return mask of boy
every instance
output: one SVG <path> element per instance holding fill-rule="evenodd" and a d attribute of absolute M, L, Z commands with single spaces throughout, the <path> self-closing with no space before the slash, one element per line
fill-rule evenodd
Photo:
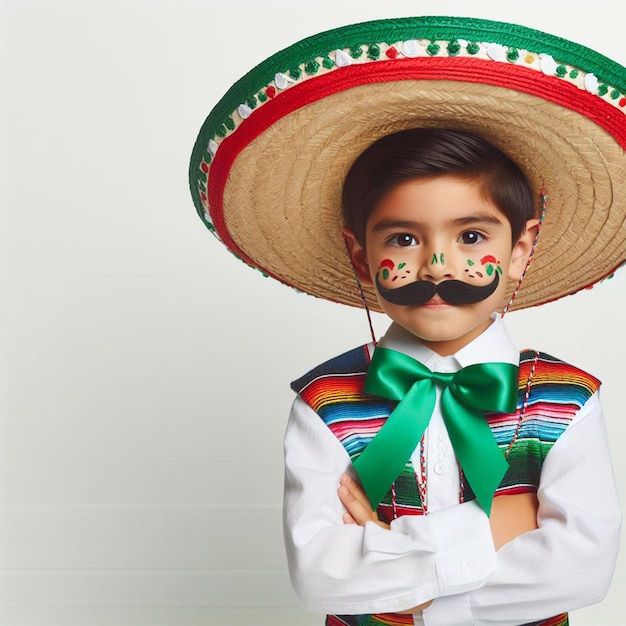
<path fill-rule="evenodd" d="M 461 504 L 480 477 L 460 476 L 465 467 L 438 401 L 423 438 L 418 431 L 409 442 L 406 468 L 392 472 L 395 483 L 375 513 L 352 473 L 341 475 L 339 497 L 348 513 L 332 498 L 332 486 L 353 458 L 360 474 L 365 441 L 382 429 L 380 421 L 391 409 L 378 397 L 362 392 L 363 383 L 371 384 L 369 358 L 384 349 L 412 357 L 433 370 L 448 373 L 486 361 L 517 365 L 520 358 L 499 319 L 492 315 L 506 295 L 506 277 L 520 281 L 538 229 L 530 187 L 520 169 L 503 154 L 477 137 L 456 131 L 417 129 L 394 134 L 377 141 L 355 162 L 346 179 L 343 201 L 347 243 L 357 276 L 365 284 L 377 284 L 382 308 L 394 323 L 381 342 L 331 360 L 293 384 L 298 394 L 286 435 L 286 535 L 296 589 L 311 608 L 330 607 L 341 614 L 416 611 L 428 607 L 431 596 L 440 598 L 423 616 L 427 623 L 472 623 L 481 619 L 515 625 L 552 617 L 547 623 L 564 623 L 562 591 L 555 595 L 554 586 L 566 587 L 572 603 L 590 604 L 603 594 L 613 570 L 620 518 L 612 483 L 612 474 L 594 378 L 543 355 L 523 355 L 522 371 L 532 362 L 537 370 L 531 395 L 488 420 L 511 465 L 500 485 L 488 519 L 489 499 Z M 475 298 L 461 291 L 463 303 L 451 304 L 437 293 L 421 305 L 398 293 L 418 285 L 453 285 L 452 280 L 479 290 Z M 496 559 L 494 549 L 537 526 L 538 466 L 541 470 L 542 530 L 528 535 Z M 391 615 L 377 615 L 369 619 L 331 618 L 328 624 L 387 623 Z M 580 491 L 593 493 L 593 516 L 578 506 Z M 566 411 L 558 398 L 581 394 L 585 403 Z M 567 445 L 554 446 L 549 464 L 540 465 L 567 423 Z M 579 384 L 565 385 L 549 370 L 560 367 Z M 387 465 L 384 454 L 373 461 L 374 481 Z M 469 442 L 486 464 L 488 450 L 477 440 Z M 583 476 L 583 455 L 599 474 Z M 363 531 L 331 523 L 339 519 L 366 527 Z M 396 455 L 409 435 L 403 433 L 389 454 Z M 397 535 L 389 548 L 385 536 L 390 524 Z M 560 523 L 555 513 L 567 509 L 567 524 Z M 572 454 L 581 465 L 568 468 Z M 594 570 L 593 585 L 583 572 Z M 371 520 L 386 530 L 365 526 Z M 427 402 L 422 389 L 416 402 Z M 605 489 L 594 492 L 597 479 Z M 551 395 L 548 385 L 560 385 Z M 514 396 L 519 394 L 516 374 Z"/>
<path fill-rule="evenodd" d="M 237 83 L 208 117 L 191 159 L 192 192 L 206 225 L 243 260 L 286 283 L 318 296 L 384 311 L 393 322 L 384 338 L 323 364 L 293 384 L 297 395 L 286 436 L 285 536 L 292 581 L 305 607 L 330 613 L 327 624 L 567 624 L 566 611 L 601 599 L 610 583 L 617 550 L 620 519 L 595 377 L 538 351 L 516 352 L 494 311 L 543 303 L 596 283 L 625 261 L 624 178 L 626 136 L 624 68 L 584 48 L 528 29 L 479 20 L 426 18 L 355 25 L 308 39 L 266 61 Z M 542 193 L 541 211 L 534 207 L 543 185 L 549 193 L 549 208 Z M 529 267 L 541 231 L 539 251 Z"/>

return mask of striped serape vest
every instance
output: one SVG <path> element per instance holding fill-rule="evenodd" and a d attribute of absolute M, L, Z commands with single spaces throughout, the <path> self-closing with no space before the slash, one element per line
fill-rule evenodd
<path fill-rule="evenodd" d="M 592 376 L 545 353 L 527 350 L 520 353 L 517 412 L 513 414 L 488 414 L 486 418 L 499 447 L 507 456 L 509 468 L 495 495 L 537 492 L 543 462 L 551 448 L 592 394 L 599 388 L 600 382 Z M 363 389 L 373 347 L 369 344 L 350 351 L 319 366 L 292 383 L 292 387 L 320 417 L 345 448 L 351 459 L 355 460 L 381 428 L 395 405 L 386 399 L 365 394 Z M 423 515 L 423 510 L 412 464 L 410 460 L 377 509 L 379 519 L 388 522 L 401 515 Z M 327 616 L 326 626 L 396 626 L 413 624 L 413 616 L 400 614 Z M 568 626 L 567 613 L 521 626 Z M 475 499 L 470 486 L 463 484 L 463 501 Z"/>

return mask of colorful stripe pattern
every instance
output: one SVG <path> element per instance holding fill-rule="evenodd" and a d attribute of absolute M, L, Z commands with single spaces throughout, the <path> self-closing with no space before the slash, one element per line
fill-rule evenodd
<path fill-rule="evenodd" d="M 599 387 L 600 380 L 545 353 L 527 350 L 521 353 L 517 409 L 516 414 L 489 414 L 486 418 L 500 448 L 507 457 L 510 466 L 496 493 L 511 494 L 537 491 L 543 463 L 550 449 L 569 425 L 578 411 Z M 322 419 L 339 440 L 354 461 L 380 429 L 394 407 L 393 402 L 364 394 L 363 389 L 373 347 L 369 344 L 346 353 L 321 365 L 293 383 L 292 387 Z M 409 460 L 378 509 L 379 518 L 388 522 L 399 516 L 423 514 L 414 468 Z M 412 623 L 403 621 L 407 616 L 392 614 L 370 616 L 329 616 L 327 626 L 371 626 Z M 565 614 L 527 626 L 566 626 L 569 620 Z M 464 484 L 463 500 L 472 500 L 474 496 L 469 485 Z"/>
<path fill-rule="evenodd" d="M 397 614 L 385 613 L 386 614 L 368 615 L 345 615 L 339 616 L 329 615 L 326 619 L 325 626 L 398 626 L 413 625 L 414 623 L 412 615 Z"/>
<path fill-rule="evenodd" d="M 325 622 L 325 626 L 400 626 L 413 625 L 414 623 L 412 615 L 396 614 L 387 614 L 367 615 L 328 615 Z M 568 614 L 565 613 L 548 619 L 530 623 L 521 626 L 569 626 Z"/>

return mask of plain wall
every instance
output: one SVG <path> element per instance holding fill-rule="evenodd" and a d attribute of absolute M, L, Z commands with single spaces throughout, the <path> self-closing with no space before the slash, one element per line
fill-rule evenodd
<path fill-rule="evenodd" d="M 300 610 L 289 586 L 281 536 L 282 438 L 292 398 L 288 382 L 323 360 L 369 339 L 363 312 L 300 295 L 237 262 L 204 228 L 192 205 L 187 182 L 188 161 L 197 132 L 211 108 L 234 81 L 267 56 L 301 38 L 329 28 L 363 20 L 421 14 L 467 15 L 520 23 L 571 38 L 626 64 L 620 3 L 598 0 L 582 11 L 569 2 L 376 1 L 295 3 L 278 1 L 5 0 L 0 5 L 1 120 L 0 161 L 0 275 L 2 290 L 0 313 L 0 626 L 263 624 L 322 624 L 322 618 Z M 620 493 L 626 494 L 626 461 L 619 445 L 626 435 L 622 404 L 626 270 L 596 288 L 537 309 L 508 315 L 509 327 L 520 347 L 537 347 L 587 369 L 604 381 L 603 396 Z M 572 614 L 574 626 L 619 626 L 625 613 L 626 554 L 623 550 L 612 589 L 604 603 Z M 382 317 L 375 317 L 379 333 L 387 326 Z"/>

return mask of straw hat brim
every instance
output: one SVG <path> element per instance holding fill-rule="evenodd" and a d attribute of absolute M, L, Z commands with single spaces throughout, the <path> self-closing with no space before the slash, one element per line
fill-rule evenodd
<path fill-rule="evenodd" d="M 536 69 L 545 59 L 540 52 L 523 49 L 524 60 L 491 59 L 485 51 L 489 44 L 481 43 L 482 55 L 414 56 L 388 55 L 384 61 L 336 66 L 347 61 L 331 41 L 326 59 L 334 55 L 335 68 L 323 67 L 311 77 L 293 83 L 287 82 L 279 93 L 281 80 L 276 69 L 263 104 L 252 109 L 250 98 L 236 110 L 240 120 L 220 138 L 213 121 L 211 129 L 203 128 L 191 160 L 192 189 L 198 209 L 208 226 L 236 254 L 255 267 L 289 285 L 319 297 L 356 306 L 363 305 L 343 243 L 340 201 L 344 176 L 357 156 L 375 140 L 394 131 L 418 127 L 438 127 L 458 129 L 478 134 L 508 154 L 524 169 L 538 197 L 545 188 L 548 206 L 536 254 L 512 307 L 521 308 L 540 304 L 590 286 L 612 273 L 626 258 L 626 123 L 624 94 L 616 88 L 589 90 L 590 81 L 579 66 L 559 63 L 564 69 L 552 76 Z M 485 23 L 482 33 L 502 47 L 508 25 Z M 374 291 L 366 288 L 366 298 L 372 310 L 380 310 Z M 387 49 L 402 50 L 402 45 L 388 45 Z M 365 42 L 365 25 L 358 25 Z"/>

